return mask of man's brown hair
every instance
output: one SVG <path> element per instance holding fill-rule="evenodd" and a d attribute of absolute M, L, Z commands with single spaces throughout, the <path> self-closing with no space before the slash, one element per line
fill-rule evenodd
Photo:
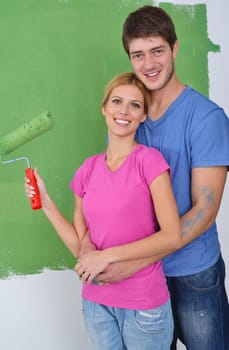
<path fill-rule="evenodd" d="M 152 36 L 161 36 L 169 45 L 172 51 L 174 45 L 177 38 L 176 34 L 175 27 L 171 18 L 162 8 L 154 6 L 146 5 L 129 14 L 125 21 L 123 26 L 123 30 L 122 39 L 124 48 L 129 56 L 129 44 L 132 39 L 142 38 L 146 38 Z"/>

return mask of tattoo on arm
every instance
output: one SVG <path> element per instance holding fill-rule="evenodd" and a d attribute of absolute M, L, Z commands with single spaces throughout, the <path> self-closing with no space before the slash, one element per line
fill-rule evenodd
<path fill-rule="evenodd" d="M 190 230 L 192 230 L 192 229 L 199 221 L 203 220 L 204 216 L 204 210 L 202 207 L 196 214 L 194 218 L 190 219 L 188 219 L 183 223 L 182 228 L 182 233 L 183 237 L 187 236 L 188 235 Z"/>
<path fill-rule="evenodd" d="M 203 198 L 203 206 L 196 214 L 193 218 L 185 220 L 183 224 L 182 225 L 182 236 L 185 237 L 189 234 L 197 223 L 204 220 L 206 210 L 210 209 L 214 206 L 215 202 L 215 198 L 213 190 L 207 186 L 201 186 L 200 189 L 200 194 Z"/>
<path fill-rule="evenodd" d="M 213 207 L 215 203 L 215 199 L 213 190 L 210 188 L 206 186 L 201 186 L 200 190 L 202 195 L 204 198 L 205 207 L 208 208 L 209 208 Z"/>

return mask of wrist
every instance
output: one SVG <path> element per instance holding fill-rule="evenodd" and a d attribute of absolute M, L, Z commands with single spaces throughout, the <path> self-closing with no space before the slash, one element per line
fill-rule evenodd
<path fill-rule="evenodd" d="M 45 195 L 44 193 L 41 198 L 42 206 L 43 209 L 47 209 L 47 210 L 51 208 L 52 207 L 54 203 L 46 191 Z"/>
<path fill-rule="evenodd" d="M 104 260 L 109 264 L 113 263 L 118 261 L 120 259 L 117 259 L 114 253 L 114 249 L 112 248 L 108 248 L 102 251 Z"/>

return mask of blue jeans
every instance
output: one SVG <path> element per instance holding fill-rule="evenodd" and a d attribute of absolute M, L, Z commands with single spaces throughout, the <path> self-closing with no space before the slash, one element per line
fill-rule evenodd
<path fill-rule="evenodd" d="M 88 300 L 83 299 L 83 313 L 86 329 L 94 350 L 169 350 L 172 341 L 173 331 L 173 321 L 170 301 L 160 307 L 150 310 L 131 310 L 127 309 L 110 307 L 88 301 Z"/>
<path fill-rule="evenodd" d="M 176 349 L 177 338 L 181 340 L 188 350 L 229 350 L 229 307 L 225 287 L 225 266 L 221 255 L 218 260 L 213 266 L 206 270 L 196 274 L 183 277 L 167 277 L 168 285 L 170 290 L 175 327 L 173 343 L 171 347 L 172 350 Z"/>

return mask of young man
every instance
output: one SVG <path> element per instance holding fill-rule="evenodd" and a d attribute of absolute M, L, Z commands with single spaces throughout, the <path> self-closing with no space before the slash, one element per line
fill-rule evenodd
<path fill-rule="evenodd" d="M 164 258 L 163 263 L 164 271 L 167 277 L 172 299 L 175 324 L 175 332 L 173 345 L 171 349 L 176 349 L 177 337 L 181 340 L 189 350 L 229 350 L 229 307 L 224 283 L 225 277 L 225 268 L 221 253 L 215 221 L 222 197 L 229 164 L 229 121 L 223 110 L 213 102 L 179 81 L 176 75 L 175 62 L 178 50 L 178 44 L 174 25 L 168 14 L 158 7 L 150 6 L 145 6 L 127 16 L 123 29 L 123 45 L 130 59 L 136 74 L 150 91 L 152 100 L 149 112 L 149 116 L 139 128 L 136 141 L 159 149 L 165 157 L 171 168 L 172 183 L 180 214 L 183 234 L 183 248 L 171 255 Z M 144 260 L 112 265 L 97 278 L 102 283 L 110 283 L 128 277 L 149 263 L 165 256 L 167 252 L 162 256 L 155 256 L 150 260 Z"/>

